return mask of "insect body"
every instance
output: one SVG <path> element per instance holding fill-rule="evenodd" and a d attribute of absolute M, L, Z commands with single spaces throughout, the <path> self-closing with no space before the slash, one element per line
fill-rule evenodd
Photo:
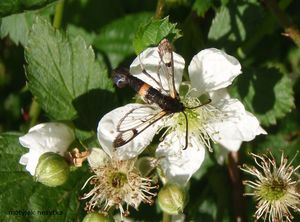
<path fill-rule="evenodd" d="M 122 88 L 129 85 L 132 88 L 144 99 L 147 104 L 130 110 L 119 122 L 117 126 L 117 130 L 119 133 L 112 144 L 116 148 L 124 145 L 130 141 L 153 124 L 157 122 L 166 116 L 170 116 L 176 113 L 182 113 L 185 118 L 185 144 L 184 149 L 186 149 L 188 145 L 188 119 L 185 110 L 197 108 L 208 103 L 206 103 L 195 107 L 185 107 L 181 101 L 175 86 L 174 64 L 172 47 L 168 41 L 165 39 L 161 41 L 158 47 L 158 52 L 159 62 L 158 66 L 160 71 L 156 73 L 156 78 L 152 76 L 140 65 L 142 69 L 142 73 L 156 85 L 156 88 L 151 85 L 132 75 L 130 73 L 127 69 L 117 69 L 113 71 L 113 80 L 117 87 Z M 167 82 L 163 88 L 163 76 Z"/>
<path fill-rule="evenodd" d="M 163 94 L 148 84 L 137 78 L 131 75 L 130 74 L 128 70 L 124 69 L 118 69 L 113 71 L 113 79 L 115 83 L 119 88 L 123 88 L 127 85 L 134 89 L 137 93 L 147 101 L 150 103 L 154 103 L 156 104 L 167 113 L 170 114 L 170 113 L 183 112 L 184 110 L 184 106 L 180 101 L 179 99 L 168 96 Z"/>

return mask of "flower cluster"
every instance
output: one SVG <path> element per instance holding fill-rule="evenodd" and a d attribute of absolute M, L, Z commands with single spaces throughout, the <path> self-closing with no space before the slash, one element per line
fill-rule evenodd
<path fill-rule="evenodd" d="M 114 110 L 105 115 L 100 121 L 98 127 L 98 136 L 101 146 L 106 152 L 111 154 L 115 153 L 119 159 L 128 159 L 137 157 L 150 143 L 155 135 L 164 127 L 166 130 L 163 137 L 156 150 L 156 157 L 160 159 L 160 166 L 168 180 L 174 182 L 181 184 L 185 184 L 189 179 L 199 168 L 204 160 L 205 152 L 205 148 L 211 149 L 211 141 L 218 143 L 227 149 L 233 151 L 238 150 L 242 142 L 253 140 L 256 135 L 267 133 L 260 127 L 258 120 L 252 114 L 245 110 L 244 106 L 239 100 L 231 98 L 225 88 L 230 85 L 235 77 L 241 73 L 241 66 L 237 59 L 217 49 L 212 48 L 203 50 L 194 56 L 188 68 L 190 78 L 190 82 L 182 84 L 182 79 L 185 61 L 180 55 L 173 53 L 174 74 L 175 88 L 180 92 L 180 86 L 187 85 L 189 89 L 185 95 L 180 95 L 181 101 L 187 109 L 185 110 L 188 124 L 188 149 L 183 149 L 186 138 L 186 119 L 182 112 L 172 114 L 163 118 L 142 132 L 131 141 L 115 150 L 112 143 L 118 134 L 118 126 L 124 115 L 134 109 L 139 109 L 145 113 L 140 113 L 138 118 L 152 114 L 153 110 L 158 108 L 154 105 L 150 110 L 148 104 L 129 104 Z M 145 50 L 132 62 L 129 73 L 152 86 L 157 88 L 156 82 L 162 82 L 163 88 L 167 88 L 167 77 L 163 71 L 157 75 L 158 67 L 161 62 L 159 47 L 153 47 Z M 211 100 L 210 104 L 202 105 L 201 97 L 205 97 Z M 155 81 L 148 76 L 156 77 Z M 199 107 L 194 109 L 188 109 L 190 107 Z M 146 69 L 148 75 L 144 74 Z"/>
<path fill-rule="evenodd" d="M 194 56 L 188 67 L 190 82 L 182 82 L 185 65 L 184 59 L 179 55 L 171 51 L 171 54 L 164 54 L 162 43 L 170 47 L 166 39 L 157 47 L 149 48 L 142 52 L 133 62 L 130 67 L 130 74 L 166 96 L 164 92 L 177 91 L 176 98 L 183 108 L 180 112 L 168 113 L 156 104 L 150 103 L 144 97 L 145 103 L 132 103 L 115 109 L 103 116 L 98 125 L 97 134 L 99 142 L 103 150 L 96 148 L 87 150 L 82 153 L 76 148 L 70 152 L 66 152 L 75 137 L 73 130 L 64 124 L 60 123 L 54 123 L 40 124 L 31 129 L 25 136 L 20 137 L 20 143 L 31 150 L 19 160 L 32 175 L 36 175 L 39 161 L 43 160 L 41 172 L 49 172 L 43 161 L 48 157 L 41 158 L 43 154 L 51 152 L 62 157 L 69 158 L 69 164 L 80 167 L 83 161 L 87 159 L 93 174 L 83 187 L 93 187 L 80 198 L 86 200 L 86 208 L 87 212 L 96 212 L 106 214 L 113 208 L 119 209 L 121 218 L 129 214 L 128 208 L 131 206 L 137 209 L 141 202 L 152 204 L 157 188 L 152 179 L 143 173 L 151 174 L 156 167 L 161 171 L 160 176 L 165 184 L 171 184 L 165 192 L 160 192 L 160 198 L 175 199 L 180 206 L 170 212 L 177 212 L 185 207 L 185 195 L 183 189 L 176 186 L 186 184 L 194 173 L 198 170 L 204 159 L 206 149 L 212 151 L 212 143 L 218 143 L 231 152 L 238 150 L 242 142 L 253 140 L 258 134 L 267 134 L 260 126 L 256 117 L 246 110 L 240 101 L 231 97 L 226 89 L 241 72 L 241 66 L 237 59 L 220 50 L 212 48 L 203 50 Z M 160 141 L 155 151 L 155 160 L 146 169 L 140 170 L 136 161 L 139 156 L 152 141 L 157 133 L 161 136 Z M 119 124 L 126 122 L 133 125 L 139 122 L 143 125 L 149 121 L 149 116 L 155 117 L 159 110 L 164 114 L 140 130 L 132 129 L 129 133 L 134 136 L 125 143 L 118 147 L 114 146 L 115 140 L 127 128 Z M 170 84 L 170 71 L 173 79 L 173 90 Z M 180 191 L 178 195 L 170 192 L 174 189 Z M 162 69 L 162 63 L 172 64 L 171 69 L 166 64 Z M 159 204 L 165 207 L 164 200 Z M 54 167 L 57 173 L 60 168 Z M 140 111 L 134 113 L 134 109 Z M 49 184 L 48 180 L 45 184 Z"/>

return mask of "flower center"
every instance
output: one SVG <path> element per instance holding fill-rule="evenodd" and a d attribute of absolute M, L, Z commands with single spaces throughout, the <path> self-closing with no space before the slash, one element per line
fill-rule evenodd
<path fill-rule="evenodd" d="M 121 217 L 129 214 L 128 207 L 131 206 L 137 209 L 137 208 L 141 202 L 149 203 L 149 204 L 153 203 L 153 198 L 157 194 L 151 190 L 157 189 L 158 186 L 152 185 L 152 180 L 149 178 L 143 178 L 135 167 L 135 159 L 129 160 L 118 160 L 112 159 L 105 164 L 93 168 L 95 175 L 91 176 L 86 182 L 84 188 L 88 182 L 94 187 L 80 199 L 91 199 L 86 204 L 85 211 L 97 211 L 101 213 L 107 214 L 111 207 L 115 207 L 119 209 Z M 126 204 L 126 208 L 122 207 Z"/>
<path fill-rule="evenodd" d="M 188 133 L 188 140 L 190 141 L 194 138 L 196 138 L 202 142 L 210 151 L 212 150 L 210 140 L 214 141 L 213 136 L 218 133 L 210 126 L 210 122 L 219 121 L 227 114 L 225 114 L 213 106 L 209 104 L 205 104 L 206 101 L 202 102 L 196 97 L 188 96 L 186 95 L 182 100 L 182 102 L 186 108 L 185 107 L 184 113 L 182 112 L 174 114 L 170 123 L 170 128 L 169 126 L 168 132 L 173 131 L 178 131 L 178 128 L 180 133 L 179 137 L 184 137 L 186 133 Z M 186 124 L 188 124 L 188 132 L 186 130 Z"/>
<path fill-rule="evenodd" d="M 287 189 L 286 190 L 286 185 L 282 179 L 280 178 L 272 178 L 274 179 L 266 184 L 262 185 L 261 189 L 259 191 L 260 195 L 265 199 L 270 201 L 274 201 L 278 200 L 284 196 L 285 196 Z"/>
<path fill-rule="evenodd" d="M 111 175 L 111 179 L 110 179 L 112 187 L 117 188 L 121 188 L 128 182 L 126 174 L 125 174 L 121 172 L 113 172 Z"/>

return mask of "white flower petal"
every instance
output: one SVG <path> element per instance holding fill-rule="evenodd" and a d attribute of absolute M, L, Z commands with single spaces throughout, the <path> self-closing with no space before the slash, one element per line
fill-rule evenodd
<path fill-rule="evenodd" d="M 19 141 L 21 145 L 27 148 L 37 150 L 42 150 L 46 152 L 56 152 L 62 154 L 67 150 L 69 146 L 75 138 L 74 132 L 71 128 L 66 125 L 62 123 L 55 123 L 45 123 L 39 124 L 29 130 L 27 134 L 19 138 Z"/>
<path fill-rule="evenodd" d="M 30 150 L 31 151 L 27 153 L 23 155 L 22 155 L 19 161 L 19 163 L 26 166 L 26 170 L 33 176 L 35 175 L 35 170 L 38 163 L 39 158 L 41 155 L 41 153 L 36 151 Z"/>
<path fill-rule="evenodd" d="M 238 151 L 242 143 L 242 141 L 240 140 L 231 140 L 227 139 L 229 140 L 221 140 L 219 141 L 220 145 L 221 145 L 225 148 L 230 151 Z"/>
<path fill-rule="evenodd" d="M 213 122 L 209 124 L 211 132 L 210 133 L 215 141 L 219 143 L 229 150 L 236 151 L 239 147 L 239 141 L 249 141 L 254 139 L 257 135 L 262 134 L 267 134 L 260 126 L 259 122 L 255 116 L 249 112 L 246 111 L 242 103 L 236 99 L 225 99 L 221 100 L 217 103 L 219 109 L 227 115 L 223 118 Z"/>
<path fill-rule="evenodd" d="M 117 131 L 117 127 L 121 119 L 130 111 L 135 108 L 146 107 L 150 105 L 136 104 L 127 104 L 127 105 L 115 109 L 105 115 L 100 121 L 98 125 L 97 133 L 100 144 L 104 151 L 112 158 L 115 154 L 115 158 L 122 159 L 130 159 L 135 157 L 141 153 L 151 142 L 159 127 L 159 121 L 155 124 L 153 124 L 138 135 L 132 140 L 126 144 L 122 146 L 115 149 L 113 146 L 113 142 L 116 138 L 119 133 Z"/>
<path fill-rule="evenodd" d="M 161 62 L 158 51 L 158 47 L 153 48 L 148 48 L 141 53 L 133 62 L 130 67 L 130 72 L 131 74 L 147 83 L 153 87 L 159 90 L 160 88 L 155 81 L 148 76 L 143 73 L 143 68 L 148 72 L 150 76 L 158 82 L 162 81 L 160 82 L 165 90 L 169 90 L 167 73 L 160 69 L 159 69 Z M 185 66 L 185 61 L 180 55 L 173 52 L 174 69 L 174 73 L 175 87 L 178 92 L 179 86 L 182 80 L 183 71 Z"/>
<path fill-rule="evenodd" d="M 99 167 L 105 163 L 108 159 L 109 157 L 102 149 L 98 148 L 93 148 L 90 150 L 90 154 L 87 159 L 88 159 L 89 164 L 91 168 L 95 168 Z"/>
<path fill-rule="evenodd" d="M 238 60 L 222 51 L 214 48 L 210 48 L 201 51 L 196 55 L 193 58 L 188 68 L 192 87 L 197 89 L 201 94 L 204 92 L 208 92 L 224 88 L 231 84 L 234 78 L 240 74 L 241 74 L 241 66 Z"/>
<path fill-rule="evenodd" d="M 210 99 L 211 99 L 211 103 L 210 104 L 216 107 L 222 106 L 220 105 L 219 104 L 219 103 L 223 104 L 223 101 L 227 99 L 231 99 L 231 98 L 228 92 L 227 88 L 224 88 L 217 90 L 209 93 Z"/>
<path fill-rule="evenodd" d="M 42 123 L 44 124 L 39 124 L 29 130 L 27 134 L 19 138 L 19 141 L 22 146 L 29 148 L 29 152 L 21 156 L 19 163 L 26 166 L 26 170 L 30 172 L 31 176 L 35 174 L 35 170 L 39 159 L 42 154 L 48 152 L 55 152 L 61 154 L 59 155 L 64 155 L 64 153 L 68 148 L 75 138 L 74 132 L 71 128 L 64 124 L 60 123 Z"/>
<path fill-rule="evenodd" d="M 165 175 L 169 181 L 177 183 L 182 185 L 187 183 L 191 176 L 198 170 L 202 163 L 204 159 L 205 153 L 205 149 L 199 140 L 195 137 L 190 137 L 189 146 L 184 151 L 182 148 L 182 144 L 185 144 L 185 135 L 176 134 L 176 131 L 172 132 L 165 137 L 164 141 L 160 143 L 156 151 L 156 156 L 160 159 L 159 163 Z"/>

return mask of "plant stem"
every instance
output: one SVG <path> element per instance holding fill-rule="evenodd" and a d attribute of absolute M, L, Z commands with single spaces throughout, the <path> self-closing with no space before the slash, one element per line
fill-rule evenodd
<path fill-rule="evenodd" d="M 246 221 L 245 212 L 245 203 L 243 193 L 243 187 L 242 182 L 240 176 L 240 172 L 238 166 L 239 158 L 239 154 L 236 150 L 236 152 L 231 151 L 228 155 L 228 166 L 229 176 L 233 190 L 233 197 L 234 217 L 235 217 L 234 221 L 239 222 L 244 222 Z"/>
<path fill-rule="evenodd" d="M 31 104 L 29 112 L 30 122 L 30 128 L 34 126 L 35 125 L 36 125 L 41 109 L 35 98 L 33 98 L 33 100 Z"/>
<path fill-rule="evenodd" d="M 157 19 L 161 19 L 162 18 L 164 14 L 165 4 L 165 0 L 158 0 L 156 9 L 155 16 L 153 16 Z"/>
<path fill-rule="evenodd" d="M 171 222 L 171 215 L 164 212 L 163 211 L 163 215 L 162 222 Z"/>
<path fill-rule="evenodd" d="M 61 26 L 63 14 L 64 6 L 64 0 L 59 0 L 57 3 L 55 11 L 55 13 L 53 21 L 53 26 L 54 28 L 59 29 Z"/>
<path fill-rule="evenodd" d="M 279 7 L 278 3 L 274 0 L 264 0 L 264 2 L 271 12 L 274 14 L 278 21 L 280 25 L 284 28 L 285 32 L 284 35 L 285 35 L 291 38 L 298 47 L 300 47 L 300 33 L 299 29 L 295 26 L 286 13 Z"/>

